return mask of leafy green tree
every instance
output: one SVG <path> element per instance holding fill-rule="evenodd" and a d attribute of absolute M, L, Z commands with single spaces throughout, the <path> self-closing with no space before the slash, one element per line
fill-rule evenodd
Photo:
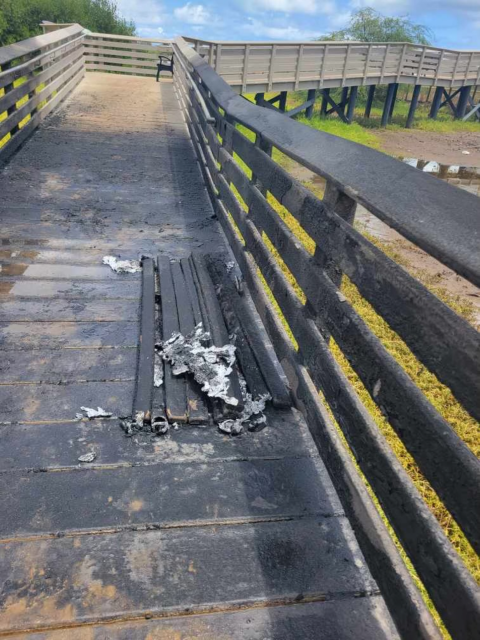
<path fill-rule="evenodd" d="M 0 0 L 0 47 L 41 33 L 40 23 L 44 20 L 59 23 L 78 23 L 92 31 L 124 35 L 135 35 L 135 24 L 125 19 L 120 15 L 115 0 Z"/>
<path fill-rule="evenodd" d="M 431 44 L 432 33 L 427 27 L 413 22 L 407 17 L 388 17 L 383 15 L 371 8 L 364 8 L 353 14 L 348 25 L 345 29 L 332 32 L 317 39 L 320 40 L 348 40 L 366 42 L 409 42 L 421 44 Z"/>

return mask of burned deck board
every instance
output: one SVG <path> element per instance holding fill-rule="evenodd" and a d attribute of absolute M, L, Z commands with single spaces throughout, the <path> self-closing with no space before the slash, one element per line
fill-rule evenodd
<path fill-rule="evenodd" d="M 199 311 L 199 307 L 198 298 L 193 291 L 188 289 L 187 283 L 184 271 L 180 262 L 173 262 L 170 266 L 174 287 L 179 323 L 180 332 L 184 335 L 191 333 L 195 328 L 194 305 L 197 314 Z M 192 424 L 197 424 L 206 423 L 209 418 L 208 407 L 205 399 L 202 394 L 200 386 L 192 377 L 188 376 L 186 380 L 186 393 L 188 422 Z"/>
<path fill-rule="evenodd" d="M 111 349 L 70 349 L 40 349 L 3 352 L 0 361 L 0 385 L 18 383 L 26 384 L 37 383 L 58 385 L 62 383 L 134 380 L 137 360 L 137 348 Z"/>
<path fill-rule="evenodd" d="M 81 411 L 81 406 L 94 408 L 101 407 L 116 416 L 125 417 L 131 414 L 135 382 L 131 381 L 109 382 L 74 382 L 63 385 L 41 384 L 10 384 L 0 385 L 0 423 L 11 422 L 49 422 L 75 420 L 77 413 Z"/>
<path fill-rule="evenodd" d="M 314 460 L 284 457 L 280 460 L 258 460 L 239 461 L 226 464 L 221 460 L 204 463 L 184 463 L 179 471 L 178 465 L 159 464 L 126 468 L 80 468 L 77 459 L 70 461 L 78 467 L 60 472 L 6 474 L 0 475 L 0 510 L 11 515 L 0 520 L 0 540 L 15 537 L 48 536 L 62 530 L 70 535 L 76 532 L 97 532 L 138 528 L 165 528 L 191 525 L 197 523 L 220 525 L 235 522 L 278 521 L 309 516 L 323 516 L 330 519 L 329 525 L 335 529 L 333 518 L 343 515 L 341 507 L 321 484 Z M 13 480 L 16 486 L 15 492 L 7 491 Z"/>
<path fill-rule="evenodd" d="M 180 329 L 175 291 L 170 266 L 170 259 L 159 257 L 157 262 L 159 274 L 162 322 L 161 333 L 163 341 L 169 339 L 174 333 L 178 333 Z M 165 388 L 167 418 L 173 422 L 187 422 L 187 404 L 185 380 L 183 377 L 173 375 L 171 366 L 166 363 L 164 380 Z"/>
<path fill-rule="evenodd" d="M 151 423 L 153 392 L 154 356 L 155 342 L 155 265 L 153 259 L 145 257 L 142 261 L 142 291 L 141 312 L 140 331 L 138 347 L 138 359 L 136 377 L 136 385 L 132 415 L 137 421 Z"/>
<path fill-rule="evenodd" d="M 244 374 L 250 386 L 258 391 L 253 392 L 254 397 L 266 393 L 270 395 L 274 406 L 280 408 L 287 408 L 291 406 L 291 400 L 289 392 L 284 381 L 280 376 L 278 369 L 259 329 L 259 318 L 255 316 L 245 297 L 235 286 L 232 275 L 228 273 L 226 257 L 212 255 L 205 257 L 205 263 L 209 272 L 213 279 L 222 302 L 222 309 L 230 331 L 237 337 L 239 357 L 244 360 Z"/>
<path fill-rule="evenodd" d="M 136 347 L 138 343 L 138 324 L 134 322 L 70 322 L 24 322 L 6 323 L 0 322 L 0 351 L 44 349 L 81 348 Z"/>
<path fill-rule="evenodd" d="M 144 640 L 153 634 L 194 635 L 199 638 L 316 638 L 320 627 L 327 640 L 395 639 L 395 629 L 364 562 L 331 482 L 303 419 L 294 411 L 267 410 L 267 428 L 232 439 L 212 426 L 182 425 L 164 437 L 136 436 L 127 438 L 115 419 L 77 420 L 75 416 L 82 406 L 101 407 L 118 415 L 131 415 L 135 386 L 141 283 L 140 275 L 114 273 L 101 263 L 103 255 L 119 255 L 125 259 L 157 254 L 180 262 L 195 324 L 201 319 L 210 331 L 210 298 L 191 294 L 201 289 L 200 277 L 187 259 L 192 251 L 225 252 L 223 236 L 214 216 L 171 84 L 115 75 L 91 74 L 60 115 L 51 117 L 14 157 L 0 176 L 0 191 L 9 195 L 0 204 L 0 263 L 9 265 L 10 275 L 0 273 L 0 318 L 8 344 L 22 349 L 4 350 L 0 370 L 0 473 L 3 518 L 0 548 L 0 575 L 9 576 L 0 609 L 0 632 L 33 640 L 59 640 L 66 635 Z M 150 615 L 170 618 L 136 623 L 131 618 Z M 82 465 L 77 458 L 92 450 L 96 460 Z M 229 342 L 226 329 L 218 344 Z M 151 524 L 163 530 L 146 531 Z"/>
<path fill-rule="evenodd" d="M 376 588 L 355 545 L 348 523 L 342 518 L 307 518 L 288 522 L 247 524 L 213 527 L 191 527 L 161 531 L 127 532 L 56 539 L 8 542 L 0 545 L 0 574 L 10 576 L 4 608 L 0 612 L 0 631 L 27 628 L 31 630 L 58 624 L 60 609 L 61 625 L 121 619 L 129 609 L 138 615 L 165 615 L 235 609 L 278 601 L 293 603 L 311 599 L 322 600 L 335 597 L 356 598 L 376 593 Z M 51 575 L 54 570 L 55 579 L 46 582 L 41 575 Z M 42 585 L 42 590 L 27 588 L 33 582 Z M 19 610 L 18 601 L 25 605 Z"/>
<path fill-rule="evenodd" d="M 322 485 L 333 501 L 334 490 L 327 473 L 317 455 L 305 424 L 295 412 L 283 412 L 279 414 L 267 411 L 268 427 L 260 433 L 251 434 L 247 437 L 229 438 L 217 430 L 196 426 L 170 431 L 168 437 L 146 440 L 141 447 L 132 438 L 118 437 L 119 429 L 117 422 L 110 420 L 78 421 L 67 423 L 56 423 L 0 425 L 0 473 L 13 470 L 22 471 L 37 469 L 54 469 L 78 467 L 78 457 L 88 451 L 94 451 L 97 457 L 91 466 L 125 466 L 159 464 L 201 463 L 205 464 L 215 461 L 231 462 L 254 459 L 304 458 L 312 457 L 316 462 Z"/>
<path fill-rule="evenodd" d="M 275 640 L 290 640 L 294 637 L 309 640 L 372 640 L 383 640 L 386 636 L 390 640 L 397 640 L 398 633 L 389 619 L 389 615 L 382 598 L 375 596 L 371 597 L 345 601 L 317 602 L 303 604 L 270 606 L 266 608 L 249 609 L 245 611 L 191 615 L 146 621 L 110 624 L 108 628 L 108 638 L 112 640 L 152 640 L 156 638 L 195 638 L 195 640 L 211 640 L 218 637 L 227 640 L 257 640 L 261 638 L 275 638 Z M 65 629 L 35 633 L 28 636 L 28 640 L 64 640 Z M 104 640 L 105 627 L 101 625 L 94 625 L 89 628 L 88 640 Z M 25 640 L 25 636 L 15 635 L 10 640 Z"/>
<path fill-rule="evenodd" d="M 211 339 L 213 344 L 218 347 L 224 346 L 230 342 L 228 332 L 220 308 L 213 285 L 207 270 L 203 261 L 199 255 L 192 254 L 190 261 L 192 267 L 195 271 L 199 288 L 199 296 L 203 298 L 204 309 L 208 317 L 208 321 Z M 230 376 L 230 394 L 239 401 L 235 409 L 240 411 L 243 406 L 243 400 L 237 372 L 235 367 Z"/>
<path fill-rule="evenodd" d="M 3 301 L 0 296 L 0 322 L 60 322 L 64 321 L 89 322 L 138 322 L 139 314 L 139 305 L 129 300 L 103 300 L 99 299 L 85 300 L 54 299 L 46 301 L 18 299 Z"/>

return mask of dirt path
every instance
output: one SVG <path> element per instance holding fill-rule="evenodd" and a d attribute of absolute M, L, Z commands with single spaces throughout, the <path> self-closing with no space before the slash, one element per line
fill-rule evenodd
<path fill-rule="evenodd" d="M 418 158 L 426 160 L 433 160 L 439 163 L 446 164 L 469 166 L 480 166 L 480 122 L 478 132 L 466 132 L 446 133 L 410 130 L 375 132 L 381 142 L 383 152 L 393 155 Z M 463 154 L 462 151 L 468 151 L 470 154 Z"/>

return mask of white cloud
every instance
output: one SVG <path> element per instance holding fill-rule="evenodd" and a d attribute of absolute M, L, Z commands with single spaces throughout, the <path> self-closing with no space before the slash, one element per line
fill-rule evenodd
<path fill-rule="evenodd" d="M 117 0 L 118 9 L 120 14 L 128 20 L 132 20 L 138 25 L 140 24 L 145 25 L 154 26 L 164 22 L 165 13 L 161 2 L 154 0 Z"/>
<path fill-rule="evenodd" d="M 258 20 L 252 18 L 248 18 L 248 22 L 245 26 L 245 30 L 257 37 L 268 39 L 294 41 L 300 41 L 311 40 L 319 36 L 319 31 L 311 31 L 298 28 L 290 25 L 284 26 L 270 26 L 265 24 Z"/>
<path fill-rule="evenodd" d="M 336 5 L 335 0 L 292 0 L 264 0 L 239 0 L 244 9 L 253 12 L 259 12 L 268 11 L 291 14 L 332 14 L 336 9 Z"/>
<path fill-rule="evenodd" d="M 179 20 L 188 24 L 197 25 L 202 25 L 207 24 L 211 21 L 211 17 L 207 9 L 201 4 L 196 5 L 189 2 L 182 7 L 176 8 L 174 10 L 174 16 Z"/>

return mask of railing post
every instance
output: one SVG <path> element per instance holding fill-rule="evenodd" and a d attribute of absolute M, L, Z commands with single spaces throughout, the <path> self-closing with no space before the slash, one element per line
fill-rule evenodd
<path fill-rule="evenodd" d="M 436 119 L 440 106 L 443 94 L 444 88 L 437 85 L 435 92 L 431 107 L 430 112 L 428 117 L 432 119 Z"/>
<path fill-rule="evenodd" d="M 311 88 L 308 92 L 307 97 L 307 101 L 313 100 L 312 104 L 307 107 L 306 111 L 306 115 L 307 119 L 311 119 L 314 109 L 314 103 L 316 94 L 316 90 Z M 323 100 L 322 103 L 323 105 Z"/>
<path fill-rule="evenodd" d="M 327 182 L 323 202 L 328 208 L 347 222 L 352 225 L 354 221 L 356 209 L 356 202 L 336 187 L 331 182 Z M 334 284 L 340 289 L 343 275 L 341 269 L 333 263 L 332 254 L 317 244 L 315 250 L 313 257 L 313 262 L 319 269 L 324 270 Z M 330 333 L 326 328 L 324 322 L 307 298 L 306 307 L 307 311 L 314 319 L 319 329 L 328 343 L 330 339 Z"/>
<path fill-rule="evenodd" d="M 321 115 L 322 116 L 326 116 L 328 107 L 328 100 L 330 92 L 330 89 L 322 89 Z"/>
<path fill-rule="evenodd" d="M 462 119 L 465 115 L 471 90 L 471 86 L 464 86 L 460 91 L 460 95 L 457 104 L 455 119 Z"/>
<path fill-rule="evenodd" d="M 421 89 L 421 85 L 415 85 L 411 100 L 409 111 L 407 118 L 406 124 L 406 128 L 411 128 L 414 120 L 414 117 Z"/>
<path fill-rule="evenodd" d="M 255 145 L 261 150 L 271 157 L 272 155 L 272 144 L 266 141 L 261 134 L 257 133 L 255 140 Z M 252 176 L 251 180 L 252 182 L 262 194 L 265 198 L 267 195 L 267 191 L 261 182 L 252 171 Z"/>
<path fill-rule="evenodd" d="M 354 222 L 357 202 L 341 191 L 330 182 L 327 181 L 323 202 L 332 211 L 352 226 Z M 332 264 L 332 258 L 321 246 L 317 245 L 314 253 L 314 262 L 321 268 L 325 270 L 334 284 L 340 288 L 342 278 L 342 271 Z"/>
<path fill-rule="evenodd" d="M 386 127 L 389 123 L 392 105 L 393 103 L 396 86 L 398 86 L 395 82 L 388 85 L 387 93 L 384 105 L 381 122 L 381 127 Z"/>
<path fill-rule="evenodd" d="M 364 117 L 366 118 L 370 118 L 371 110 L 373 103 L 376 87 L 376 85 L 370 85 L 368 92 L 367 100 L 365 110 Z"/>
<path fill-rule="evenodd" d="M 346 115 L 347 119 L 350 124 L 353 120 L 356 101 L 357 98 L 358 88 L 357 86 L 351 86 L 350 93 L 348 101 L 347 113 Z"/>

